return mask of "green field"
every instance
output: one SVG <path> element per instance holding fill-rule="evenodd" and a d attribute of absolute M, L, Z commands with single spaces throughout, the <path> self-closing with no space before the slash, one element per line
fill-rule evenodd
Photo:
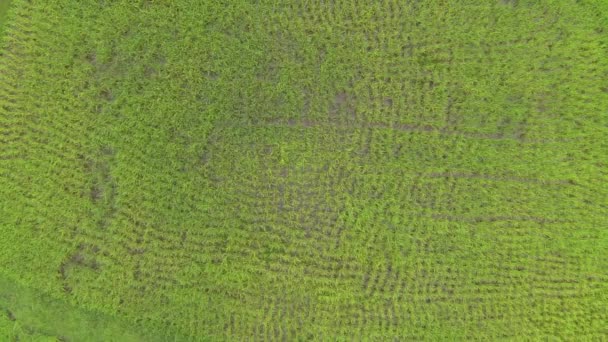
<path fill-rule="evenodd" d="M 322 341 L 491 340 L 598 341 L 608 339 L 608 1 L 510 1 L 302 0 L 152 1 L 0 0 L 0 341 L 245 341 L 249 340 Z"/>

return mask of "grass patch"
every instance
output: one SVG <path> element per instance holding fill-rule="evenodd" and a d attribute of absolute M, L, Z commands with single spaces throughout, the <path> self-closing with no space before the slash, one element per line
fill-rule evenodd
<path fill-rule="evenodd" d="M 7 1 L 2 1 L 0 4 L 0 35 L 2 35 L 4 28 L 4 27 L 6 20 L 6 15 L 8 11 L 8 9 L 11 3 L 11 0 L 5 0 Z"/>
<path fill-rule="evenodd" d="M 55 341 L 162 341 L 180 339 L 176 336 L 172 336 L 166 331 L 159 331 L 154 328 L 129 324 L 117 318 L 88 309 L 63 302 L 19 284 L 0 275 L 0 337 L 6 341 L 36 340 Z"/>

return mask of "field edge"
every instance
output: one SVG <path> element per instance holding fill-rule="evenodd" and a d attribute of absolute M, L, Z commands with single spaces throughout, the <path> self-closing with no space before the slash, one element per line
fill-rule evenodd
<path fill-rule="evenodd" d="M 159 331 L 150 330 L 150 326 L 139 324 L 128 324 L 118 317 L 114 317 L 98 312 L 75 306 L 25 286 L 4 274 L 0 273 L 0 340 L 21 340 L 31 338 L 53 338 L 59 341 L 77 340 L 85 341 L 163 341 L 179 339 L 167 330 Z"/>

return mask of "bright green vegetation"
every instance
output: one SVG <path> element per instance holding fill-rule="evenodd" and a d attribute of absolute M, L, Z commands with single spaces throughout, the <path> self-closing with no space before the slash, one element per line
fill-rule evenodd
<path fill-rule="evenodd" d="M 608 336 L 608 5 L 605 1 L 354 1 L 134 1 L 12 1 L 0 49 L 0 340 L 124 341 L 177 340 L 437 340 L 556 339 L 599 340 Z"/>

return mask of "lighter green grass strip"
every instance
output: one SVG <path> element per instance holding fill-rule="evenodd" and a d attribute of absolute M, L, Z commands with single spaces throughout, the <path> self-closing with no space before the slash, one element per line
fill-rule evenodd
<path fill-rule="evenodd" d="M 11 0 L 4 0 L 0 2 L 0 36 L 2 35 L 3 31 L 4 24 L 6 20 L 6 16 L 8 11 L 8 9 L 11 3 Z"/>
<path fill-rule="evenodd" d="M 5 341 L 153 341 L 162 341 L 183 340 L 175 336 L 171 336 L 166 332 L 156 334 L 150 330 L 137 325 L 129 325 L 112 317 L 71 305 L 65 302 L 54 299 L 37 291 L 23 286 L 8 278 L 0 273 L 0 340 Z M 142 331 L 146 331 L 145 335 Z"/>

